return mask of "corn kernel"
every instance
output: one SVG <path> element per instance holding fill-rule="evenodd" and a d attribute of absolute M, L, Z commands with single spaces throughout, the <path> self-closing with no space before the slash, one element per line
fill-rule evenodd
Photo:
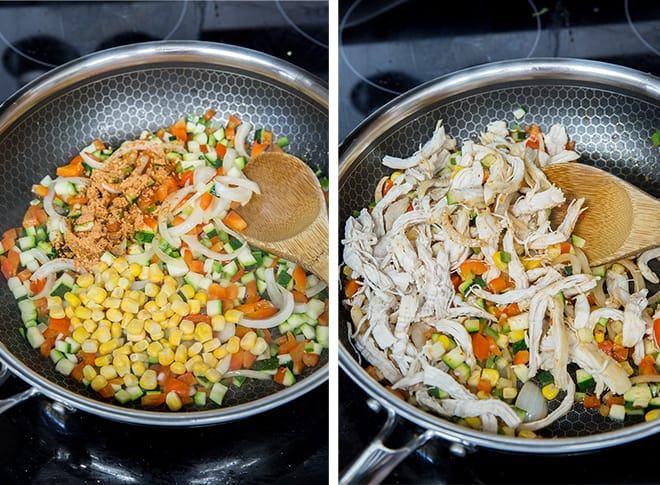
<path fill-rule="evenodd" d="M 199 354 L 194 356 L 185 362 L 185 366 L 187 371 L 192 372 L 196 364 L 200 363 L 200 364 L 204 365 L 203 360 L 202 362 L 202 358 Z"/>
<path fill-rule="evenodd" d="M 157 311 L 159 311 L 159 308 L 155 301 L 151 300 L 146 303 L 145 304 L 143 308 L 149 312 L 151 313 Z"/>
<path fill-rule="evenodd" d="M 87 273 L 79 275 L 76 281 L 77 285 L 83 288 L 87 288 L 91 286 L 94 282 L 94 277 L 91 273 Z"/>
<path fill-rule="evenodd" d="M 176 361 L 172 363 L 171 363 L 169 367 L 171 372 L 176 375 L 181 375 L 187 372 L 184 364 L 181 362 Z"/>
<path fill-rule="evenodd" d="M 111 338 L 111 339 L 106 342 L 100 344 L 99 347 L 98 352 L 103 355 L 112 353 L 112 351 L 116 349 L 118 346 L 118 344 L 116 340 Z"/>
<path fill-rule="evenodd" d="M 194 334 L 198 341 L 203 343 L 208 341 L 213 338 L 213 332 L 212 328 L 209 324 L 204 322 L 199 322 L 195 328 Z"/>
<path fill-rule="evenodd" d="M 202 344 L 199 342 L 194 342 L 193 344 L 188 347 L 188 357 L 191 357 L 197 355 L 201 353 L 203 348 Z"/>
<path fill-rule="evenodd" d="M 258 356 L 264 353 L 269 347 L 268 343 L 262 337 L 258 337 L 254 346 L 250 351 L 254 355 Z"/>
<path fill-rule="evenodd" d="M 166 292 L 160 291 L 154 300 L 160 309 L 161 308 L 168 304 L 169 300 L 168 301 L 169 296 Z"/>
<path fill-rule="evenodd" d="M 47 299 L 47 305 L 50 309 L 50 307 L 59 306 L 63 306 L 63 301 L 61 297 L 57 296 L 48 296 Z"/>
<path fill-rule="evenodd" d="M 186 346 L 184 345 L 179 345 L 176 347 L 175 354 L 175 361 L 179 362 L 184 363 L 188 360 L 188 350 Z"/>
<path fill-rule="evenodd" d="M 195 290 L 192 286 L 188 284 L 183 284 L 179 290 L 180 293 L 183 294 L 186 299 L 189 300 L 193 298 L 195 294 Z"/>
<path fill-rule="evenodd" d="M 242 337 L 240 341 L 240 345 L 241 349 L 248 351 L 252 349 L 256 343 L 257 335 L 254 331 L 249 331 Z"/>
<path fill-rule="evenodd" d="M 77 343 L 82 344 L 85 340 L 89 338 L 90 335 L 84 327 L 78 327 L 73 331 L 72 336 L 72 337 Z"/>
<path fill-rule="evenodd" d="M 219 332 L 223 331 L 225 326 L 226 321 L 223 315 L 216 315 L 212 317 L 211 322 L 214 331 Z"/>
<path fill-rule="evenodd" d="M 142 329 L 139 333 L 135 334 L 127 334 L 126 339 L 130 342 L 138 343 L 142 341 L 143 341 L 147 344 L 146 337 L 146 332 Z"/>
<path fill-rule="evenodd" d="M 216 357 L 215 358 L 211 352 L 204 352 L 200 355 L 202 355 L 203 362 L 208 366 L 210 367 L 214 367 L 218 364 L 218 360 Z"/>
<path fill-rule="evenodd" d="M 106 378 L 108 380 L 114 379 L 117 375 L 117 371 L 113 365 L 108 365 L 101 367 L 99 371 L 99 374 Z"/>
<path fill-rule="evenodd" d="M 159 352 L 163 349 L 163 345 L 159 342 L 152 342 L 148 345 L 147 350 L 147 356 L 152 357 L 156 358 L 157 357 Z"/>
<path fill-rule="evenodd" d="M 108 365 L 112 363 L 113 358 L 111 354 L 106 354 L 95 359 L 94 363 L 97 367 L 101 367 L 105 365 Z"/>
<path fill-rule="evenodd" d="M 79 306 L 81 303 L 80 298 L 71 292 L 67 292 L 64 296 L 64 300 L 70 305 L 74 307 Z"/>
<path fill-rule="evenodd" d="M 188 301 L 189 311 L 190 309 L 190 314 L 199 314 L 201 311 L 201 304 L 200 300 L 192 299 Z"/>
<path fill-rule="evenodd" d="M 121 345 L 116 349 L 112 352 L 113 358 L 117 359 L 116 358 L 121 355 L 124 356 L 129 356 L 132 352 L 132 348 L 131 344 L 127 342 L 126 344 Z M 121 340 L 117 339 L 117 341 L 120 345 L 121 341 Z"/>
<path fill-rule="evenodd" d="M 107 292 L 104 288 L 97 286 L 91 286 L 87 292 L 87 296 L 93 301 L 98 304 L 102 304 L 107 297 L 108 297 Z"/>
<path fill-rule="evenodd" d="M 553 383 L 552 383 L 545 385 L 542 389 L 542 393 L 545 398 L 549 401 L 555 399 L 559 392 L 559 388 Z"/>
<path fill-rule="evenodd" d="M 129 268 L 128 268 L 130 273 L 133 277 L 134 278 L 138 278 L 140 275 L 142 270 L 142 266 L 140 264 L 136 263 L 130 263 Z"/>
<path fill-rule="evenodd" d="M 98 328 L 99 324 L 93 320 L 89 319 L 84 321 L 82 326 L 91 334 L 92 333 Z"/>
<path fill-rule="evenodd" d="M 478 417 L 466 417 L 465 420 L 466 424 L 470 427 L 474 429 L 480 429 L 482 423 L 480 418 Z"/>
<path fill-rule="evenodd" d="M 92 309 L 90 318 L 95 322 L 99 322 L 105 318 L 105 312 L 102 310 L 97 308 L 97 309 Z"/>
<path fill-rule="evenodd" d="M 158 354 L 158 360 L 160 364 L 164 366 L 168 366 L 174 362 L 174 352 L 168 347 L 166 347 L 161 350 Z"/>
<path fill-rule="evenodd" d="M 537 437 L 536 433 L 530 430 L 521 430 L 518 432 L 518 436 L 522 438 L 528 438 L 532 439 Z"/>
<path fill-rule="evenodd" d="M 79 306 L 75 308 L 75 316 L 83 320 L 88 319 L 90 319 L 92 315 L 92 311 L 84 306 Z"/>
<path fill-rule="evenodd" d="M 136 341 L 136 342 L 132 344 L 132 351 L 136 353 L 144 352 L 147 348 L 149 343 L 145 340 L 140 340 L 142 341 Z"/>
<path fill-rule="evenodd" d="M 150 298 L 152 298 L 159 294 L 159 286 L 153 283 L 149 282 L 144 286 L 144 294 Z"/>
<path fill-rule="evenodd" d="M 125 312 L 127 312 L 135 314 L 139 311 L 139 306 L 138 302 L 132 299 L 128 298 L 124 298 L 121 302 L 121 304 L 120 308 Z"/>
<path fill-rule="evenodd" d="M 97 375 L 97 373 L 96 369 L 92 366 L 88 364 L 83 367 L 83 378 L 88 381 L 92 381 Z"/>
<path fill-rule="evenodd" d="M 174 391 L 170 391 L 166 396 L 166 400 L 165 401 L 170 411 L 179 411 L 182 407 L 182 401 L 180 397 Z"/>
<path fill-rule="evenodd" d="M 495 369 L 487 368 L 483 368 L 481 374 L 481 379 L 485 379 L 489 381 L 493 387 L 496 386 L 498 381 L 500 377 L 499 371 Z"/>
<path fill-rule="evenodd" d="M 178 283 L 176 279 L 170 275 L 168 273 L 163 279 L 163 286 L 172 287 L 176 289 L 178 287 Z"/>
<path fill-rule="evenodd" d="M 126 387 L 131 387 L 139 385 L 139 379 L 133 374 L 129 372 L 124 375 L 123 376 L 123 382 Z M 130 367 L 129 365 L 129 369 L 130 371 Z"/>
<path fill-rule="evenodd" d="M 478 399 L 483 400 L 489 399 L 491 398 L 491 394 L 487 392 L 480 390 L 477 393 L 477 395 Z"/>
<path fill-rule="evenodd" d="M 146 390 L 152 390 L 156 388 L 158 384 L 157 381 L 157 374 L 153 369 L 148 369 L 143 372 L 140 378 L 139 383 L 142 388 Z"/>
<path fill-rule="evenodd" d="M 178 328 L 170 328 L 168 332 L 168 340 L 170 344 L 174 346 L 178 346 L 179 345 L 181 341 L 181 337 L 183 332 Z"/>
<path fill-rule="evenodd" d="M 525 330 L 514 330 L 516 331 L 512 331 L 508 334 L 509 336 L 509 340 L 511 343 L 519 341 L 524 339 L 525 334 Z"/>
<path fill-rule="evenodd" d="M 161 293 L 168 298 L 166 299 L 173 301 L 179 299 L 177 300 L 182 300 L 181 296 L 177 294 L 177 286 L 164 285 L 160 290 L 160 294 Z"/>
<path fill-rule="evenodd" d="M 200 358 L 200 360 L 195 362 L 192 366 L 190 370 L 194 375 L 199 376 L 204 376 L 209 369 L 209 366 L 204 362 L 203 361 L 199 355 L 195 356 Z"/>
<path fill-rule="evenodd" d="M 230 309 L 225 312 L 224 317 L 226 321 L 226 322 L 235 323 L 233 324 L 239 323 L 240 320 L 244 313 L 240 311 L 235 309 Z"/>
<path fill-rule="evenodd" d="M 158 322 L 163 322 L 167 320 L 167 317 L 164 311 L 159 310 L 152 312 L 151 318 L 155 321 Z"/>
<path fill-rule="evenodd" d="M 216 359 L 221 359 L 225 358 L 228 353 L 228 352 L 225 345 L 221 345 L 220 347 L 216 348 L 213 352 L 214 357 L 218 358 Z"/>
<path fill-rule="evenodd" d="M 219 382 L 222 376 L 222 375 L 217 369 L 213 368 L 210 368 L 206 371 L 205 376 L 210 382 L 214 383 Z"/>
<path fill-rule="evenodd" d="M 220 340 L 216 337 L 211 339 L 204 342 L 203 345 L 203 351 L 206 352 L 212 352 L 222 345 L 221 344 Z"/>
<path fill-rule="evenodd" d="M 240 348 L 240 341 L 239 337 L 235 336 L 233 336 L 227 341 L 226 346 L 226 348 L 229 353 L 234 354 L 238 352 Z"/>
<path fill-rule="evenodd" d="M 96 375 L 91 381 L 90 385 L 94 391 L 99 391 L 103 388 L 108 384 L 107 379 L 101 375 Z"/>
<path fill-rule="evenodd" d="M 126 325 L 125 330 L 128 335 L 136 335 L 141 333 L 144 328 L 144 321 L 140 319 L 134 318 Z"/>
<path fill-rule="evenodd" d="M 190 320 L 185 319 L 180 322 L 179 327 L 182 331 L 184 335 L 187 334 L 192 335 L 194 332 L 195 327 L 194 323 Z"/>
<path fill-rule="evenodd" d="M 515 399 L 518 393 L 517 388 L 515 387 L 504 387 L 502 390 L 502 395 L 504 399 L 511 400 Z"/>
<path fill-rule="evenodd" d="M 147 352 L 135 352 L 131 354 L 130 353 L 129 358 L 131 362 L 147 362 L 149 358 L 146 353 Z"/>
<path fill-rule="evenodd" d="M 111 266 L 113 269 L 119 273 L 121 273 L 127 269 L 128 269 L 129 265 L 128 261 L 123 257 L 119 256 L 119 257 L 115 258 Z"/>
<path fill-rule="evenodd" d="M 164 275 L 163 271 L 161 269 L 158 264 L 154 263 L 152 263 L 149 267 L 149 281 L 153 283 L 159 283 L 163 281 Z"/>
<path fill-rule="evenodd" d="M 164 338 L 164 332 L 161 326 L 156 322 L 151 321 L 151 322 L 147 324 L 147 333 L 148 331 L 152 340 L 160 340 Z"/>
<path fill-rule="evenodd" d="M 198 292 L 194 295 L 194 299 L 198 301 L 199 301 L 202 306 L 206 306 L 207 302 L 207 294 L 203 292 Z"/>
<path fill-rule="evenodd" d="M 99 326 L 92 336 L 102 344 L 109 341 L 112 337 L 110 328 L 106 326 Z"/>
<path fill-rule="evenodd" d="M 657 419 L 660 418 L 660 409 L 655 408 L 651 410 L 646 413 L 644 417 L 645 421 L 652 421 Z"/>
<path fill-rule="evenodd" d="M 181 321 L 181 315 L 179 315 L 175 313 L 169 317 L 167 322 L 165 326 L 168 328 L 174 328 L 178 327 L 178 326 Z"/>
<path fill-rule="evenodd" d="M 70 318 L 71 324 L 71 326 L 75 329 L 83 326 L 83 321 L 78 318 L 74 316 Z"/>
<path fill-rule="evenodd" d="M 81 343 L 81 349 L 83 352 L 90 353 L 96 353 L 98 350 L 98 341 L 91 339 L 87 339 Z"/>
<path fill-rule="evenodd" d="M 102 302 L 102 306 L 107 309 L 119 309 L 119 308 L 121 304 L 121 298 L 109 297 Z"/>
<path fill-rule="evenodd" d="M 63 307 L 61 305 L 57 305 L 50 308 L 49 312 L 49 316 L 52 318 L 57 319 L 62 319 L 66 317 L 66 314 Z"/>
<path fill-rule="evenodd" d="M 75 311 L 76 307 L 69 306 L 65 306 L 64 309 L 65 316 L 70 319 L 75 317 Z"/>
<path fill-rule="evenodd" d="M 118 299 L 120 299 L 124 297 L 125 293 L 124 289 L 121 287 L 117 286 L 110 292 L 110 297 Z"/>
<path fill-rule="evenodd" d="M 122 319 L 123 315 L 121 311 L 117 309 L 113 308 L 111 308 L 106 311 L 106 317 L 109 321 L 114 322 L 120 322 Z"/>
<path fill-rule="evenodd" d="M 138 377 L 140 377 L 145 373 L 146 369 L 144 362 L 140 361 L 133 361 L 131 365 L 131 369 L 133 374 L 134 374 Z"/>
<path fill-rule="evenodd" d="M 172 310 L 177 314 L 181 316 L 185 316 L 189 314 L 190 312 L 188 303 L 184 302 L 181 299 L 180 301 L 176 301 L 172 302 L 171 307 Z"/>

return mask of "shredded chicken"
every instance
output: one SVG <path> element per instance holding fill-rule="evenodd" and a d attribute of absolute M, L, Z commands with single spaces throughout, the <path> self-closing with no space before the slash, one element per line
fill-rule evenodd
<path fill-rule="evenodd" d="M 572 367 L 576 365 L 593 376 L 597 397 L 607 389 L 616 394 L 624 394 L 633 385 L 623 361 L 638 364 L 650 353 L 657 352 L 653 331 L 652 303 L 657 300 L 657 294 L 648 298 L 642 277 L 657 284 L 658 278 L 647 264 L 660 254 L 656 248 L 641 255 L 638 267 L 629 260 L 605 267 L 595 276 L 580 248 L 571 244 L 573 232 L 586 203 L 583 199 L 567 200 L 565 194 L 548 180 L 541 168 L 549 164 L 577 160 L 564 126 L 553 125 L 547 133 L 530 133 L 526 140 L 516 141 L 504 121 L 493 121 L 477 141 L 466 140 L 458 153 L 456 144 L 439 121 L 430 140 L 408 157 L 385 156 L 382 164 L 398 171 L 389 184 L 381 179 L 374 207 L 346 220 L 343 255 L 347 277 L 360 281 L 359 291 L 346 300 L 355 324 L 354 343 L 375 371 L 412 402 L 440 416 L 455 419 L 477 417 L 483 431 L 497 433 L 503 426 L 533 432 L 553 424 L 573 408 L 576 391 Z M 538 378 L 540 371 L 548 371 L 560 392 L 552 412 L 540 420 L 524 422 L 514 408 L 514 396 L 525 381 Z M 549 212 L 566 204 L 565 217 L 556 228 L 551 225 Z"/>

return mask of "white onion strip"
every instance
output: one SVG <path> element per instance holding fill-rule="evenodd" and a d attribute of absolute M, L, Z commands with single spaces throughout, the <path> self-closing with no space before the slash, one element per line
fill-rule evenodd
<path fill-rule="evenodd" d="M 53 183 L 57 183 L 59 181 L 67 182 L 76 185 L 87 185 L 90 183 L 90 179 L 86 177 L 57 177 L 53 182 Z"/>
<path fill-rule="evenodd" d="M 51 185 L 47 194 L 43 200 L 43 206 L 45 211 L 49 217 L 56 219 L 62 217 L 55 210 L 53 205 L 53 201 L 55 193 L 53 186 Z"/>
<path fill-rule="evenodd" d="M 257 183 L 247 178 L 224 176 L 216 176 L 215 180 L 225 185 L 234 185 L 246 188 L 252 192 L 259 194 L 261 193 L 259 186 Z"/>
<path fill-rule="evenodd" d="M 223 184 L 217 183 L 215 186 L 214 191 L 217 195 L 230 200 L 238 202 L 244 205 L 250 200 L 253 192 L 246 188 L 242 187 L 228 187 Z"/>
<path fill-rule="evenodd" d="M 44 264 L 37 269 L 31 276 L 30 280 L 35 281 L 44 278 L 50 274 L 55 273 L 62 271 L 72 271 L 77 270 L 73 259 L 61 258 L 56 258 Z"/>
<path fill-rule="evenodd" d="M 223 374 L 223 378 L 228 378 L 242 376 L 249 378 L 264 380 L 268 380 L 273 379 L 271 375 L 265 372 L 256 371 L 247 369 L 237 370 L 229 371 Z"/>
<path fill-rule="evenodd" d="M 286 290 L 282 289 L 281 296 L 282 300 L 282 304 L 278 312 L 270 317 L 263 319 L 252 319 L 244 317 L 241 317 L 240 322 L 241 325 L 256 329 L 272 328 L 280 324 L 289 318 L 293 311 L 295 303 L 292 293 Z"/>
<path fill-rule="evenodd" d="M 56 280 L 54 274 L 50 273 L 46 278 L 46 282 L 40 292 L 28 298 L 34 300 L 38 300 L 49 295 L 53 288 L 54 284 Z"/>
<path fill-rule="evenodd" d="M 237 128 L 235 134 L 234 145 L 236 150 L 239 154 L 247 159 L 250 158 L 245 148 L 246 140 L 252 128 L 252 124 L 250 122 L 244 121 Z"/>
<path fill-rule="evenodd" d="M 118 194 L 121 193 L 121 190 L 113 188 L 108 184 L 104 182 L 102 182 L 101 185 L 103 189 L 109 192 L 114 194 Z"/>
<path fill-rule="evenodd" d="M 185 235 L 180 238 L 188 245 L 188 246 L 192 251 L 200 253 L 208 258 L 213 259 L 219 261 L 228 261 L 232 260 L 236 258 L 239 251 L 239 249 L 231 253 L 219 253 L 208 248 L 201 244 L 196 236 L 189 235 Z M 242 245 L 241 248 L 245 246 L 245 244 Z"/>
<path fill-rule="evenodd" d="M 167 264 L 176 264 L 174 265 L 180 264 L 180 260 L 172 257 L 163 252 L 161 248 L 159 247 L 160 239 L 159 235 L 155 235 L 152 241 L 152 248 L 156 256 L 158 256 L 160 260 Z"/>
<path fill-rule="evenodd" d="M 80 155 L 84 162 L 86 164 L 92 168 L 101 170 L 105 169 L 105 164 L 97 160 L 95 156 L 91 154 L 81 150 Z"/>
<path fill-rule="evenodd" d="M 196 207 L 189 217 L 184 220 L 183 222 L 178 225 L 169 228 L 169 234 L 176 237 L 179 237 L 185 234 L 194 228 L 202 222 L 203 214 L 204 211 L 200 207 Z"/>
<path fill-rule="evenodd" d="M 315 285 L 308 288 L 304 290 L 304 294 L 309 298 L 313 297 L 314 296 L 324 290 L 327 286 L 327 284 L 321 280 L 319 280 L 319 282 Z"/>

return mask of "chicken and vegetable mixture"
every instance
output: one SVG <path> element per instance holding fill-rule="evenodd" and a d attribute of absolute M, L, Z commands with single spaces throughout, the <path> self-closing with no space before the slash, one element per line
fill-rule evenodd
<path fill-rule="evenodd" d="M 378 183 L 373 204 L 356 212 L 345 222 L 343 289 L 353 324 L 351 341 L 370 365 L 366 370 L 402 399 L 453 421 L 484 431 L 530 437 L 580 405 L 615 420 L 626 420 L 628 415 L 643 415 L 646 421 L 660 417 L 660 311 L 657 294 L 649 294 L 650 286 L 659 282 L 647 263 L 660 255 L 660 248 L 648 251 L 634 260 L 623 260 L 600 267 L 590 267 L 582 249 L 590 243 L 572 232 L 585 207 L 584 199 L 567 200 L 561 190 L 549 182 L 541 168 L 549 164 L 575 161 L 579 157 L 563 126 L 555 125 L 543 133 L 536 124 L 525 129 L 498 121 L 489 124 L 476 142 L 468 140 L 459 148 L 439 122 L 430 140 L 408 158 L 384 157 L 383 164 L 394 171 Z M 565 218 L 556 228 L 550 223 L 550 212 L 565 207 Z"/>
<path fill-rule="evenodd" d="M 0 253 L 3 274 L 18 303 L 24 325 L 21 330 L 30 344 L 53 362 L 56 370 L 85 384 L 104 397 L 123 404 L 138 401 L 144 406 L 177 410 L 214 403 L 220 406 L 230 385 L 240 386 L 246 379 L 271 379 L 284 386 L 293 384 L 306 367 L 315 367 L 328 343 L 327 289 L 325 283 L 299 266 L 248 246 L 240 234 L 247 224 L 235 210 L 261 189 L 242 173 L 250 158 L 264 151 L 282 150 L 289 142 L 264 128 L 253 131 L 252 124 L 231 114 L 227 123 L 214 122 L 214 109 L 201 116 L 190 115 L 155 133 L 143 132 L 139 139 L 125 142 L 115 150 L 96 139 L 69 163 L 57 169 L 56 179 L 47 176 L 31 189 L 39 197 L 30 202 L 21 227 L 4 232 Z"/>

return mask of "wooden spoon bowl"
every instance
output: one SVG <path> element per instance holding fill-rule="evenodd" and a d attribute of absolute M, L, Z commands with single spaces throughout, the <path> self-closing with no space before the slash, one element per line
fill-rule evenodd
<path fill-rule="evenodd" d="M 261 194 L 254 194 L 249 202 L 236 210 L 249 225 L 242 233 L 250 245 L 301 265 L 327 282 L 329 273 L 328 260 L 329 251 L 327 210 L 325 198 L 318 179 L 309 166 L 295 156 L 281 152 L 265 152 L 251 159 L 245 167 L 244 174 L 259 185 Z"/>
<path fill-rule="evenodd" d="M 597 266 L 620 259 L 630 257 L 644 251 L 660 245 L 660 201 L 627 182 L 603 170 L 580 163 L 562 163 L 546 166 L 544 171 L 550 181 L 563 190 L 567 200 L 584 197 L 586 210 L 576 225 L 574 233 L 587 241 L 583 249 L 592 266 Z M 564 217 L 565 211 L 553 211 L 552 220 L 553 227 L 559 224 Z"/>

